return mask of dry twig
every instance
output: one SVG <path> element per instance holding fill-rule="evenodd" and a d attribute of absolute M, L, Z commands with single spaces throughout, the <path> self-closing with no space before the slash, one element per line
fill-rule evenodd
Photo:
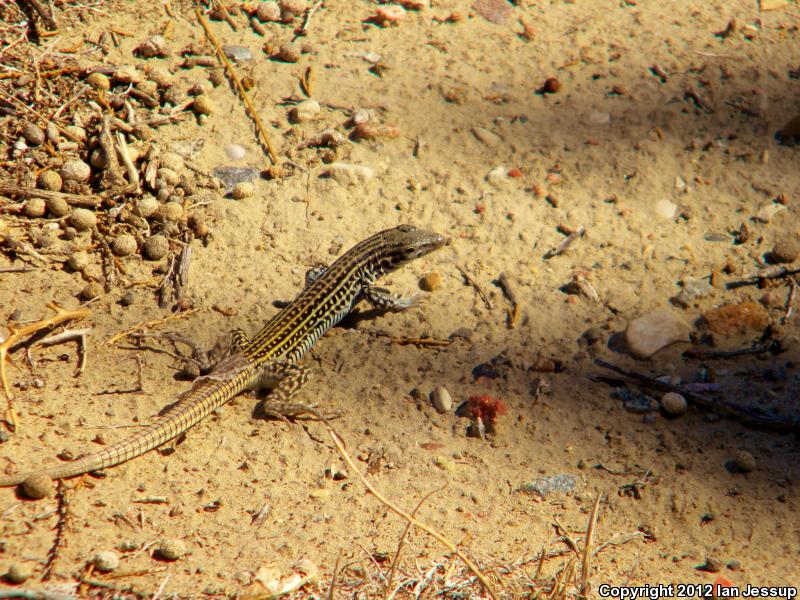
<path fill-rule="evenodd" d="M 479 296 L 485 304 L 486 308 L 491 309 L 493 308 L 493 304 L 488 296 L 483 290 L 476 280 L 468 274 L 464 268 L 458 265 L 455 266 L 459 271 L 467 284 L 475 289 Z"/>
<path fill-rule="evenodd" d="M 164 318 L 141 322 L 133 326 L 119 332 L 110 338 L 104 341 L 102 345 L 112 345 L 124 339 L 134 333 L 147 329 L 161 325 L 170 321 L 185 318 L 199 311 L 199 308 L 193 308 L 176 314 L 170 315 Z"/>

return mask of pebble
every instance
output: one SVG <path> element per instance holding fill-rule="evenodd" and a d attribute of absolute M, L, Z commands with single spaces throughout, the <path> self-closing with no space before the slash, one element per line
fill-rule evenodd
<path fill-rule="evenodd" d="M 500 187 L 504 185 L 508 180 L 508 170 L 503 166 L 498 166 L 490 171 L 486 176 L 486 181 L 490 184 L 496 187 Z"/>
<path fill-rule="evenodd" d="M 362 165 L 358 165 L 338 162 L 330 164 L 327 172 L 328 176 L 332 178 L 342 185 L 353 186 L 359 185 L 368 182 L 374 175 L 373 170 L 369 167 Z"/>
<path fill-rule="evenodd" d="M 290 20 L 296 17 L 304 14 L 308 7 L 306 0 L 279 0 L 278 5 L 281 12 L 281 17 L 286 20 Z"/>
<path fill-rule="evenodd" d="M 756 469 L 757 466 L 755 457 L 749 452 L 745 450 L 739 450 L 734 454 L 733 458 L 735 466 L 742 472 L 750 472 Z"/>
<path fill-rule="evenodd" d="M 53 493 L 54 489 L 53 481 L 46 474 L 40 473 L 29 476 L 22 484 L 22 490 L 27 497 L 34 500 L 44 498 L 49 496 Z"/>
<path fill-rule="evenodd" d="M 276 22 L 281 20 L 281 10 L 277 3 L 272 1 L 268 1 L 259 4 L 255 14 L 258 20 L 262 22 Z"/>
<path fill-rule="evenodd" d="M 299 103 L 289 111 L 289 118 L 291 122 L 296 123 L 308 122 L 317 118 L 321 110 L 319 103 L 315 100 L 311 99 L 307 99 Z"/>
<path fill-rule="evenodd" d="M 163 221 L 174 222 L 180 221 L 183 216 L 184 212 L 183 206 L 180 202 L 170 201 L 162 205 L 159 210 L 159 216 Z"/>
<path fill-rule="evenodd" d="M 100 551 L 92 559 L 92 564 L 97 571 L 104 572 L 110 572 L 116 569 L 119 565 L 119 557 L 115 551 Z"/>
<path fill-rule="evenodd" d="M 723 562 L 716 558 L 712 557 L 706 557 L 705 562 L 702 568 L 708 572 L 715 573 L 720 572 L 723 566 Z"/>
<path fill-rule="evenodd" d="M 655 210 L 656 214 L 661 218 L 665 220 L 670 220 L 674 218 L 676 213 L 678 209 L 677 205 L 666 199 L 661 199 L 656 203 Z"/>
<path fill-rule="evenodd" d="M 153 196 L 143 196 L 137 200 L 133 210 L 135 214 L 143 218 L 147 218 L 153 215 L 159 209 L 159 203 Z"/>
<path fill-rule="evenodd" d="M 356 108 L 352 113 L 350 119 L 350 125 L 356 126 L 369 121 L 371 117 L 370 112 L 366 109 L 360 108 Z"/>
<path fill-rule="evenodd" d="M 625 332 L 625 340 L 633 356 L 644 359 L 649 357 L 664 347 L 677 342 L 688 341 L 689 327 L 672 310 L 666 307 L 660 307 L 629 322 Z"/>
<path fill-rule="evenodd" d="M 211 171 L 214 176 L 222 181 L 225 194 L 230 193 L 236 184 L 246 181 L 254 181 L 259 175 L 259 170 L 253 167 L 218 166 Z"/>
<path fill-rule="evenodd" d="M 137 83 L 145 78 L 143 74 L 132 66 L 123 65 L 116 69 L 113 74 L 113 79 L 118 82 L 127 84 L 132 83 Z"/>
<path fill-rule="evenodd" d="M 158 160 L 161 167 L 177 172 L 184 170 L 185 163 L 184 158 L 179 154 L 175 152 L 165 152 L 159 156 Z"/>
<path fill-rule="evenodd" d="M 159 35 L 154 35 L 141 42 L 134 50 L 134 54 L 141 56 L 144 58 L 163 57 L 167 55 L 166 48 L 166 42 L 163 36 Z"/>
<path fill-rule="evenodd" d="M 708 278 L 687 278 L 681 281 L 682 288 L 678 295 L 673 299 L 681 306 L 686 307 L 696 300 L 703 298 L 709 295 L 713 292 L 713 288 Z"/>
<path fill-rule="evenodd" d="M 8 569 L 5 577 L 11 584 L 20 584 L 25 582 L 33 576 L 33 569 L 26 563 L 12 563 Z"/>
<path fill-rule="evenodd" d="M 300 60 L 301 50 L 300 46 L 295 43 L 289 43 L 281 46 L 274 57 L 278 60 L 289 63 L 295 63 Z"/>
<path fill-rule="evenodd" d="M 438 288 L 441 284 L 442 280 L 442 276 L 437 272 L 431 272 L 424 275 L 420 280 L 419 285 L 422 290 L 426 291 L 431 292 Z"/>
<path fill-rule="evenodd" d="M 67 261 L 69 268 L 76 272 L 81 272 L 88 268 L 90 261 L 89 255 L 85 252 L 73 252 L 69 257 Z"/>
<path fill-rule="evenodd" d="M 132 305 L 135 303 L 136 297 L 132 291 L 128 291 L 120 298 L 119 302 L 123 307 L 127 307 Z"/>
<path fill-rule="evenodd" d="M 786 206 L 778 204 L 770 203 L 759 208 L 757 214 L 755 215 L 755 219 L 763 223 L 768 223 L 777 213 L 787 210 Z"/>
<path fill-rule="evenodd" d="M 64 130 L 79 141 L 84 142 L 87 140 L 87 135 L 85 129 L 79 126 L 75 125 L 69 125 L 64 128 Z"/>
<path fill-rule="evenodd" d="M 45 140 L 45 133 L 39 126 L 32 122 L 28 122 L 23 127 L 21 132 L 26 141 L 33 146 L 41 145 Z"/>
<path fill-rule="evenodd" d="M 89 164 L 97 169 L 104 169 L 107 167 L 108 163 L 104 150 L 101 148 L 96 148 L 92 150 L 89 156 Z"/>
<path fill-rule="evenodd" d="M 457 465 L 455 461 L 447 457 L 441 456 L 437 456 L 434 460 L 434 464 L 439 468 L 446 472 L 451 474 L 455 474 L 458 469 Z"/>
<path fill-rule="evenodd" d="M 178 174 L 171 168 L 162 167 L 157 170 L 157 178 L 161 180 L 169 186 L 174 186 L 180 182 L 180 178 Z"/>
<path fill-rule="evenodd" d="M 571 474 L 554 475 L 542 476 L 529 483 L 524 484 L 520 487 L 520 491 L 527 493 L 535 493 L 543 498 L 554 493 L 566 494 L 575 490 L 577 483 L 577 478 Z"/>
<path fill-rule="evenodd" d="M 62 180 L 67 181 L 71 180 L 73 181 L 84 182 L 88 181 L 91 175 L 91 167 L 84 162 L 78 159 L 68 159 L 63 164 L 59 172 Z"/>
<path fill-rule="evenodd" d="M 596 125 L 608 125 L 611 121 L 611 114 L 607 112 L 597 111 L 593 111 L 589 116 L 589 122 Z"/>
<path fill-rule="evenodd" d="M 88 301 L 103 295 L 104 291 L 103 286 L 96 282 L 90 282 L 83 288 L 80 294 L 82 299 Z"/>
<path fill-rule="evenodd" d="M 317 488 L 310 490 L 309 495 L 311 498 L 323 500 L 328 498 L 330 495 L 330 490 L 325 488 Z"/>
<path fill-rule="evenodd" d="M 374 18 L 381 26 L 397 25 L 406 17 L 406 11 L 402 6 L 394 5 L 384 5 L 378 7 Z"/>
<path fill-rule="evenodd" d="M 188 220 L 188 224 L 195 236 L 201 239 L 205 238 L 210 234 L 210 230 L 202 215 L 196 213 L 189 216 Z"/>
<path fill-rule="evenodd" d="M 668 392 L 661 397 L 661 406 L 666 413 L 670 415 L 677 416 L 685 414 L 687 410 L 687 401 L 681 394 L 674 392 Z"/>
<path fill-rule="evenodd" d="M 224 147 L 224 151 L 228 159 L 233 160 L 242 160 L 246 155 L 246 150 L 244 146 L 237 144 L 229 144 Z"/>
<path fill-rule="evenodd" d="M 36 218 L 44 216 L 46 212 L 46 203 L 44 199 L 38 198 L 30 198 L 25 202 L 24 211 L 25 215 L 30 218 Z"/>
<path fill-rule="evenodd" d="M 84 231 L 93 228 L 97 222 L 97 218 L 94 212 L 85 208 L 73 208 L 69 216 L 69 224 L 74 227 L 78 231 Z"/>
<path fill-rule="evenodd" d="M 153 235 L 145 241 L 143 249 L 146 258 L 150 260 L 158 260 L 164 257 L 169 252 L 169 243 L 166 237 L 162 235 Z"/>
<path fill-rule="evenodd" d="M 87 84 L 96 90 L 107 91 L 111 89 L 111 83 L 109 77 L 102 73 L 97 72 L 93 72 L 85 80 Z"/>
<path fill-rule="evenodd" d="M 551 77 L 546 79 L 542 87 L 542 91 L 546 93 L 557 93 L 561 88 L 561 84 L 559 80 L 555 77 Z"/>
<path fill-rule="evenodd" d="M 253 56 L 252 52 L 248 47 L 239 45 L 223 45 L 222 49 L 226 57 L 237 62 L 252 60 Z"/>
<path fill-rule="evenodd" d="M 231 193 L 232 198 L 239 200 L 253 196 L 255 192 L 255 185 L 251 182 L 240 182 L 235 185 L 232 190 Z"/>
<path fill-rule="evenodd" d="M 778 135 L 782 143 L 788 144 L 800 142 L 800 115 L 797 115 L 785 124 L 778 133 Z"/>
<path fill-rule="evenodd" d="M 137 248 L 137 243 L 135 237 L 130 234 L 124 233 L 116 236 L 112 244 L 112 250 L 115 255 L 119 257 L 122 257 L 130 255 L 136 252 Z"/>
<path fill-rule="evenodd" d="M 160 558 L 170 561 L 175 561 L 184 557 L 186 553 L 185 543 L 179 539 L 168 539 L 162 541 L 157 548 L 157 553 Z"/>
<path fill-rule="evenodd" d="M 471 131 L 474 137 L 484 144 L 489 147 L 496 147 L 502 143 L 503 141 L 501 137 L 493 132 L 491 130 L 479 127 L 474 127 Z"/>
<path fill-rule="evenodd" d="M 430 395 L 430 400 L 436 410 L 440 413 L 447 413 L 451 411 L 453 403 L 451 395 L 445 387 L 441 385 L 436 385 Z"/>
<path fill-rule="evenodd" d="M 769 256 L 770 262 L 777 263 L 790 263 L 796 260 L 800 255 L 800 241 L 796 232 L 781 232 L 776 239 L 772 250 Z"/>
<path fill-rule="evenodd" d="M 204 94 L 196 97 L 193 102 L 193 108 L 194 112 L 198 115 L 209 115 L 215 111 L 215 107 L 209 96 Z"/>
<path fill-rule="evenodd" d="M 57 172 L 47 169 L 49 170 L 42 171 L 37 178 L 37 187 L 40 189 L 57 192 L 61 191 L 62 185 L 62 178 Z"/>
<path fill-rule="evenodd" d="M 166 68 L 156 65 L 147 65 L 146 72 L 149 80 L 153 81 L 161 88 L 171 87 L 172 83 L 172 76 Z"/>

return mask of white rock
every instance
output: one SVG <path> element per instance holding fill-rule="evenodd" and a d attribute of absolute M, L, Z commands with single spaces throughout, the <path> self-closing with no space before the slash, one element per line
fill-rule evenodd
<path fill-rule="evenodd" d="M 370 180 L 374 175 L 373 170 L 369 167 L 362 165 L 357 165 L 345 163 L 332 163 L 328 169 L 327 174 L 339 183 L 343 185 L 353 186 L 362 184 Z"/>
<path fill-rule="evenodd" d="M 605 125 L 609 124 L 611 120 L 611 115 L 607 112 L 603 112 L 597 111 L 591 113 L 589 117 L 590 123 L 597 125 Z"/>
<path fill-rule="evenodd" d="M 224 151 L 228 159 L 236 161 L 241 160 L 246 156 L 246 151 L 245 147 L 239 144 L 229 144 L 225 146 Z"/>
<path fill-rule="evenodd" d="M 500 136 L 488 129 L 480 127 L 474 127 L 471 131 L 474 137 L 488 147 L 495 147 L 501 144 L 503 140 Z"/>
<path fill-rule="evenodd" d="M 767 223 L 778 213 L 786 210 L 786 206 L 779 204 L 771 203 L 761 207 L 756 214 L 755 219 L 763 223 Z"/>
<path fill-rule="evenodd" d="M 668 345 L 678 342 L 688 342 L 689 328 L 675 312 L 666 307 L 661 307 L 630 321 L 625 332 L 625 340 L 632 355 L 638 358 L 647 358 Z"/>
<path fill-rule="evenodd" d="M 64 181 L 72 180 L 82 182 L 87 182 L 91 175 L 91 168 L 89 165 L 78 159 L 68 159 L 63 164 L 59 173 Z"/>
<path fill-rule="evenodd" d="M 308 99 L 301 102 L 292 108 L 289 113 L 289 117 L 292 122 L 297 123 L 307 122 L 315 119 L 319 115 L 321 108 L 318 102 L 312 99 Z"/>
<path fill-rule="evenodd" d="M 675 179 L 674 189 L 680 193 L 686 193 L 688 188 L 685 180 L 682 177 L 678 176 Z"/>
<path fill-rule="evenodd" d="M 448 413 L 452 408 L 452 399 L 450 394 L 446 388 L 441 385 L 437 385 L 433 390 L 430 395 L 431 402 L 436 410 L 441 413 Z"/>
<path fill-rule="evenodd" d="M 674 218 L 678 208 L 677 205 L 666 199 L 661 199 L 656 203 L 655 210 L 656 214 L 661 218 L 665 220 L 670 220 Z"/>
<path fill-rule="evenodd" d="M 670 415 L 678 416 L 686 413 L 687 409 L 687 402 L 684 396 L 675 392 L 666 392 L 661 399 L 661 405 L 665 412 Z"/>
<path fill-rule="evenodd" d="M 498 166 L 490 171 L 486 176 L 486 181 L 492 185 L 496 187 L 500 187 L 504 185 L 508 180 L 508 176 L 506 167 L 502 166 Z"/>

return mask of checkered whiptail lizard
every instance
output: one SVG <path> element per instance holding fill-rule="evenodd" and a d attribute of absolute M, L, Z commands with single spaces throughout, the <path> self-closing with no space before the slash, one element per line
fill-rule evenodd
<path fill-rule="evenodd" d="M 293 301 L 267 322 L 257 334 L 249 339 L 240 331 L 233 332 L 233 342 L 227 356 L 220 361 L 209 374 L 199 377 L 177 402 L 152 423 L 133 435 L 98 452 L 65 464 L 38 471 L 0 477 L 0 487 L 16 485 L 33 478 L 63 479 L 114 466 L 141 455 L 179 436 L 240 393 L 261 388 L 273 388 L 264 405 L 264 413 L 275 416 L 293 416 L 305 413 L 318 414 L 312 405 L 291 403 L 290 398 L 308 379 L 310 372 L 297 363 L 322 335 L 346 316 L 361 298 L 380 308 L 400 310 L 413 305 L 413 300 L 396 297 L 372 285 L 376 279 L 415 259 L 434 251 L 448 242 L 444 236 L 407 225 L 400 226 L 380 232 L 359 243 L 326 268 L 314 269 L 307 274 L 305 288 Z"/>

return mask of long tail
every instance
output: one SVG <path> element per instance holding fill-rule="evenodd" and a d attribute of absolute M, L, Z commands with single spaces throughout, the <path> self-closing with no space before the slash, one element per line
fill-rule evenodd
<path fill-rule="evenodd" d="M 45 475 L 53 480 L 64 479 L 107 468 L 120 464 L 143 454 L 177 437 L 204 419 L 216 409 L 247 388 L 253 375 L 249 370 L 245 369 L 226 379 L 216 379 L 212 376 L 197 380 L 187 394 L 154 422 L 131 436 L 98 452 L 81 458 L 72 462 L 42 470 L 26 472 L 0 478 L 0 487 L 16 486 L 34 475 Z"/>

